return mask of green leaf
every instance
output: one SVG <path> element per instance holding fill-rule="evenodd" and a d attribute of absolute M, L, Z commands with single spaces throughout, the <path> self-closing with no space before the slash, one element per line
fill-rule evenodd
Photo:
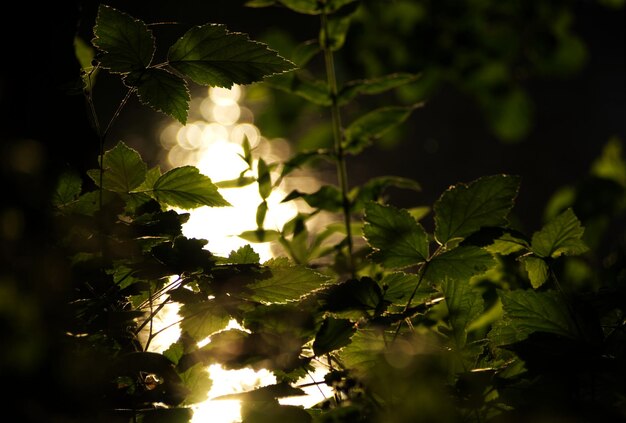
<path fill-rule="evenodd" d="M 274 241 L 280 238 L 280 232 L 273 230 L 268 230 L 261 228 L 254 230 L 244 231 L 237 236 L 247 241 L 258 243 L 269 242 Z"/>
<path fill-rule="evenodd" d="M 323 322 L 315 338 L 313 345 L 313 350 L 316 356 L 320 356 L 329 352 L 337 350 L 347 345 L 351 342 L 350 339 L 356 330 L 355 324 L 347 319 L 337 319 L 333 317 L 327 317 Z"/>
<path fill-rule="evenodd" d="M 429 263 L 425 274 L 425 278 L 432 283 L 438 284 L 446 280 L 451 280 L 463 282 L 467 282 L 473 277 L 484 273 L 495 266 L 496 262 L 492 255 L 479 247 L 469 246 L 461 246 L 435 256 Z"/>
<path fill-rule="evenodd" d="M 238 188 L 249 185 L 257 181 L 255 177 L 249 177 L 241 176 L 230 180 L 220 181 L 214 184 L 219 188 Z"/>
<path fill-rule="evenodd" d="M 184 372 L 180 374 L 183 384 L 189 391 L 185 399 L 184 404 L 191 405 L 200 403 L 208 399 L 208 393 L 212 386 L 212 382 L 207 367 L 202 363 L 197 363 Z"/>
<path fill-rule="evenodd" d="M 186 124 L 187 119 L 190 96 L 187 86 L 184 80 L 173 74 L 163 69 L 152 68 L 141 71 L 134 72 L 128 75 L 125 79 L 126 84 L 137 88 L 137 94 L 141 103 L 147 105 L 176 119 L 182 124 Z"/>
<path fill-rule="evenodd" d="M 326 27 L 320 31 L 319 40 L 320 46 L 325 46 L 332 51 L 337 51 L 344 45 L 347 32 L 349 28 L 351 19 L 353 15 L 357 10 L 360 4 L 356 2 L 352 2 L 350 6 L 343 8 L 335 13 L 328 15 Z"/>
<path fill-rule="evenodd" d="M 229 32 L 224 25 L 208 24 L 192 28 L 171 46 L 168 53 L 168 61 L 172 67 L 190 78 L 198 84 L 230 88 L 234 84 L 247 84 L 261 80 L 265 77 L 294 69 L 294 65 L 263 44 L 250 40 L 246 34 Z"/>
<path fill-rule="evenodd" d="M 93 45 L 104 52 L 100 57 L 100 62 L 102 67 L 109 69 L 113 72 L 124 73 L 145 69 L 150 65 L 155 49 L 155 40 L 151 32 L 143 21 L 134 18 L 109 6 L 100 4 L 94 28 L 94 34 Z"/>
<path fill-rule="evenodd" d="M 295 190 L 289 193 L 281 202 L 287 202 L 297 198 L 303 198 L 310 207 L 332 212 L 336 212 L 342 210 L 342 204 L 343 204 L 341 191 L 336 186 L 328 185 L 324 185 L 316 192 L 308 194 Z"/>
<path fill-rule="evenodd" d="M 330 106 L 332 103 L 329 93 L 328 86 L 324 81 L 313 78 L 301 72 L 287 74 L 274 76 L 266 80 L 267 84 L 273 88 L 299 96 L 314 104 L 322 106 Z"/>
<path fill-rule="evenodd" d="M 256 253 L 250 245 L 244 245 L 236 251 L 232 251 L 229 256 L 227 262 L 235 264 L 258 264 L 260 260 L 260 257 L 258 253 Z"/>
<path fill-rule="evenodd" d="M 384 276 L 380 282 L 384 290 L 384 300 L 399 306 L 403 306 L 407 304 L 410 297 L 415 292 L 412 302 L 419 303 L 432 296 L 435 291 L 425 283 L 420 283 L 419 275 L 400 272 L 394 272 Z"/>
<path fill-rule="evenodd" d="M 508 232 L 506 232 L 498 238 L 494 240 L 492 244 L 485 247 L 486 250 L 494 254 L 508 255 L 522 250 L 526 250 L 530 249 L 530 246 L 526 240 L 520 237 Z"/>
<path fill-rule="evenodd" d="M 397 106 L 380 108 L 364 115 L 357 119 L 348 126 L 345 131 L 345 148 L 348 153 L 356 154 L 363 150 L 372 141 L 380 137 L 393 128 L 404 122 L 411 114 L 415 109 L 421 106 L 421 104 L 418 104 L 406 107 Z"/>
<path fill-rule="evenodd" d="M 256 217 L 256 223 L 259 228 L 262 228 L 263 226 L 268 208 L 268 204 L 265 200 L 261 202 L 257 208 Z"/>
<path fill-rule="evenodd" d="M 382 332 L 374 329 L 360 329 L 351 338 L 352 342 L 340 351 L 340 360 L 345 367 L 351 369 L 358 375 L 363 375 L 376 364 L 379 354 L 385 350 L 386 344 Z"/>
<path fill-rule="evenodd" d="M 395 74 L 386 75 L 381 77 L 369 79 L 356 80 L 348 82 L 340 91 L 338 95 L 338 103 L 341 105 L 345 105 L 358 95 L 372 95 L 379 94 L 404 85 L 408 84 L 417 80 L 420 76 L 419 74 L 401 73 L 393 73 Z"/>
<path fill-rule="evenodd" d="M 494 227 L 507 225 L 507 216 L 511 209 L 519 188 L 520 178 L 516 176 L 504 175 L 494 175 L 480 178 L 468 184 L 461 183 L 451 187 L 442 195 L 434 205 L 436 229 L 435 234 L 436 240 L 442 245 L 455 238 L 464 238 L 484 227 Z"/>
<path fill-rule="evenodd" d="M 321 3 L 316 0 L 277 0 L 282 4 L 288 8 L 296 12 L 304 14 L 316 15 L 321 13 Z"/>
<path fill-rule="evenodd" d="M 603 148 L 601 157 L 595 160 L 592 165 L 590 173 L 596 177 L 612 180 L 618 183 L 623 187 L 626 187 L 626 161 L 623 154 L 622 147 L 622 143 L 620 139 L 616 137 L 612 137 L 605 145 Z"/>
<path fill-rule="evenodd" d="M 303 68 L 314 57 L 321 51 L 319 44 L 317 40 L 307 40 L 296 47 L 293 52 L 291 59 L 299 68 Z"/>
<path fill-rule="evenodd" d="M 532 238 L 531 246 L 534 253 L 541 257 L 550 257 L 555 258 L 564 255 L 574 255 L 581 254 L 589 250 L 582 240 L 584 229 L 570 207 L 550 221 L 539 231 L 534 233 Z"/>
<path fill-rule="evenodd" d="M 447 319 L 450 325 L 455 347 L 458 351 L 462 351 L 465 347 L 467 342 L 468 326 L 484 311 L 484 302 L 481 293 L 475 289 L 465 280 L 461 280 L 445 279 L 441 285 L 441 289 L 445 298 L 446 303 L 448 310 L 448 315 Z"/>
<path fill-rule="evenodd" d="M 197 341 L 201 341 L 214 333 L 223 329 L 229 324 L 230 317 L 227 311 L 213 300 L 210 300 L 202 302 L 185 304 L 181 306 L 178 313 L 183 319 L 180 325 L 183 332 L 186 332 Z"/>
<path fill-rule="evenodd" d="M 386 267 L 393 267 L 400 268 L 415 265 L 426 261 L 429 255 L 428 240 L 427 234 L 421 225 L 411 217 L 407 211 L 390 206 L 386 206 L 375 203 L 369 203 L 365 208 L 365 214 L 364 219 L 366 223 L 362 230 L 367 241 L 374 249 L 372 256 L 374 260 L 381 263 Z"/>
<path fill-rule="evenodd" d="M 247 7 L 256 8 L 260 8 L 272 6 L 276 4 L 276 0 L 250 0 L 243 4 Z"/>
<path fill-rule="evenodd" d="M 228 400 L 235 399 L 245 401 L 270 401 L 274 399 L 306 395 L 306 392 L 299 388 L 296 388 L 287 383 L 280 383 L 276 384 L 263 386 L 254 390 L 223 395 L 216 397 L 215 400 Z"/>
<path fill-rule="evenodd" d="M 142 184 L 146 178 L 147 170 L 147 166 L 137 151 L 129 147 L 124 143 L 120 141 L 115 147 L 104 153 L 103 160 L 103 167 L 104 171 L 102 177 L 103 188 L 110 191 L 128 193 Z M 100 183 L 99 170 L 95 169 L 87 172 L 88 174 L 98 186 Z"/>
<path fill-rule="evenodd" d="M 508 291 L 510 292 L 500 291 L 499 293 L 503 306 L 505 319 L 491 331 L 490 336 L 495 345 L 507 345 L 524 339 L 534 332 L 544 332 L 551 333 L 575 340 L 579 337 L 579 332 L 567 306 L 560 294 L 553 291 L 541 292 L 521 290 Z"/>
<path fill-rule="evenodd" d="M 138 413 L 141 417 L 141 423 L 188 423 L 191 419 L 194 411 L 190 408 L 180 408 L 163 408 L 145 409 Z"/>
<path fill-rule="evenodd" d="M 175 168 L 165 173 L 154 183 L 153 190 L 153 194 L 158 201 L 174 207 L 178 207 L 184 209 L 190 209 L 202 206 L 218 207 L 231 205 L 219 193 L 217 187 L 211 182 L 210 178 L 200 173 L 198 169 L 192 166 L 182 166 L 184 167 Z"/>
<path fill-rule="evenodd" d="M 265 162 L 261 157 L 258 162 L 258 173 L 257 180 L 259 188 L 259 194 L 263 200 L 267 199 L 270 195 L 272 190 L 272 185 L 270 173 L 269 168 Z"/>
<path fill-rule="evenodd" d="M 270 278 L 258 280 L 248 285 L 249 293 L 245 295 L 250 299 L 257 301 L 271 303 L 281 303 L 297 300 L 304 295 L 325 285 L 328 281 L 327 277 L 308 268 L 301 266 L 294 265 L 285 258 L 275 258 L 263 264 L 268 267 L 272 274 Z"/>
<path fill-rule="evenodd" d="M 242 422 L 249 423 L 273 423 L 278 422 L 311 423 L 312 419 L 311 415 L 300 406 L 290 405 L 282 405 L 276 401 L 257 401 L 253 400 L 243 402 L 241 409 Z"/>
<path fill-rule="evenodd" d="M 421 191 L 421 187 L 419 183 L 411 179 L 395 176 L 381 176 L 369 179 L 366 183 L 361 186 L 356 188 L 351 192 L 351 196 L 354 196 L 354 192 L 356 192 L 356 196 L 352 210 L 356 212 L 360 211 L 368 201 L 379 201 L 387 188 L 392 187 L 407 189 L 415 191 Z"/>
<path fill-rule="evenodd" d="M 76 200 L 79 195 L 80 195 L 82 186 L 82 181 L 79 175 L 74 172 L 63 172 L 60 176 L 52 197 L 52 204 L 57 207 L 61 207 Z"/>
<path fill-rule="evenodd" d="M 532 286 L 536 289 L 543 285 L 547 281 L 549 273 L 549 269 L 547 263 L 541 258 L 533 256 L 525 256 L 521 260 L 528 274 L 528 276 Z"/>
<path fill-rule="evenodd" d="M 162 175 L 161 171 L 160 166 L 157 165 L 147 171 L 146 176 L 144 182 L 137 187 L 135 191 L 150 191 L 154 188 L 154 184 Z"/>

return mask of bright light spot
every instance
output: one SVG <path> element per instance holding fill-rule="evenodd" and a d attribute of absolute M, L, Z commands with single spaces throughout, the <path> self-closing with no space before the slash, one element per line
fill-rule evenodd
<path fill-rule="evenodd" d="M 249 109 L 239 106 L 238 102 L 242 95 L 242 89 L 235 85 L 231 89 L 210 88 L 208 97 L 190 103 L 205 120 L 191 123 L 185 126 L 174 124 L 168 125 L 161 134 L 160 143 L 168 151 L 167 160 L 173 166 L 194 165 L 214 182 L 237 179 L 244 171 L 247 176 L 256 176 L 258 160 L 254 162 L 250 171 L 245 161 L 239 156 L 243 154 L 242 144 L 245 137 L 254 149 L 254 157 L 262 157 L 267 164 L 284 160 L 289 153 L 289 144 L 284 140 L 266 140 L 252 123 L 253 115 Z M 230 252 L 248 244 L 258 253 L 263 262 L 273 257 L 270 243 L 251 243 L 237 236 L 242 232 L 256 229 L 256 211 L 262 200 L 258 191 L 258 184 L 254 183 L 243 187 L 232 189 L 219 189 L 220 194 L 234 207 L 204 207 L 190 211 L 190 219 L 183 226 L 183 234 L 188 237 L 208 239 L 207 249 L 216 255 L 228 256 Z M 208 370 L 213 381 L 208 400 L 194 407 L 193 423 L 209 421 L 216 423 L 240 422 L 240 403 L 236 400 L 214 400 L 219 396 L 252 390 L 259 387 L 276 383 L 275 377 L 268 370 L 254 371 L 250 369 L 226 370 L 218 365 L 211 365 Z M 264 228 L 278 230 L 298 213 L 295 202 L 281 203 L 288 191 L 277 187 L 267 199 L 268 209 L 264 223 Z M 163 351 L 176 341 L 180 333 L 179 324 L 171 325 L 179 319 L 175 305 L 164 309 L 153 331 L 172 325 L 151 341 L 150 351 Z M 280 399 L 283 404 L 312 406 L 333 394 L 325 384 L 303 387 L 308 396 Z M 318 371 L 302 380 L 302 384 L 323 381 L 324 369 L 320 367 Z M 234 320 L 227 328 L 239 327 Z M 211 341 L 207 339 L 197 344 L 201 346 Z M 272 173 L 272 181 L 276 180 L 278 176 Z"/>
<path fill-rule="evenodd" d="M 230 104 L 237 103 L 241 97 L 242 91 L 241 87 L 237 85 L 233 85 L 230 89 L 219 87 L 213 87 L 209 88 L 209 97 L 214 104 L 221 105 L 226 105 Z"/>
<path fill-rule="evenodd" d="M 237 122 L 240 116 L 241 112 L 239 105 L 235 103 L 231 104 L 223 105 L 215 105 L 212 110 L 212 115 L 214 120 L 219 123 L 223 125 L 231 125 Z"/>

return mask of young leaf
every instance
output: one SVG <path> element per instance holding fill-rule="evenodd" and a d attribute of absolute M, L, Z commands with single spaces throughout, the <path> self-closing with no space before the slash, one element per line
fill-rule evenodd
<path fill-rule="evenodd" d="M 258 264 L 260 260 L 260 257 L 258 253 L 256 253 L 250 245 L 244 245 L 236 251 L 232 251 L 229 256 L 226 262 L 236 264 Z"/>
<path fill-rule="evenodd" d="M 347 32 L 349 28 L 352 16 L 357 10 L 360 4 L 357 2 L 352 2 L 350 6 L 343 8 L 335 13 L 330 14 L 327 19 L 326 27 L 320 31 L 319 40 L 319 44 L 333 51 L 339 50 L 344 45 Z"/>
<path fill-rule="evenodd" d="M 150 65 L 155 49 L 155 39 L 145 23 L 109 6 L 100 4 L 94 28 L 94 34 L 93 45 L 104 52 L 100 57 L 100 62 L 102 67 L 118 73 L 125 73 L 145 69 Z"/>
<path fill-rule="evenodd" d="M 528 276 L 532 286 L 536 289 L 543 285 L 547 281 L 548 277 L 549 269 L 547 263 L 541 258 L 534 256 L 527 256 L 522 258 L 522 262 L 528 274 Z"/>
<path fill-rule="evenodd" d="M 193 27 L 171 46 L 168 52 L 169 65 L 190 78 L 198 84 L 230 88 L 234 84 L 247 84 L 262 80 L 264 77 L 285 72 L 294 69 L 294 65 L 263 44 L 250 40 L 246 34 L 229 32 L 224 25 L 214 24 Z"/>
<path fill-rule="evenodd" d="M 176 119 L 182 124 L 186 124 L 190 97 L 188 89 L 184 80 L 173 74 L 163 69 L 152 68 L 131 73 L 125 78 L 125 83 L 129 85 L 137 88 L 137 93 L 140 101 L 156 110 L 164 113 Z"/>
<path fill-rule="evenodd" d="M 353 211 L 358 212 L 364 207 L 367 202 L 380 200 L 385 190 L 389 187 L 403 188 L 415 191 L 421 191 L 421 187 L 419 183 L 411 179 L 395 176 L 382 176 L 372 178 L 360 187 L 356 188 L 353 192 L 356 191 L 356 197 L 354 201 Z M 355 196 L 352 192 L 350 196 Z"/>
<path fill-rule="evenodd" d="M 258 228 L 262 228 L 263 226 L 268 208 L 268 204 L 267 203 L 264 199 L 259 205 L 257 208 L 256 215 L 256 223 Z"/>
<path fill-rule="evenodd" d="M 373 258 L 384 266 L 400 268 L 415 265 L 426 261 L 429 255 L 428 238 L 426 233 L 422 226 L 409 215 L 407 211 L 390 206 L 385 206 L 375 203 L 369 203 L 365 208 L 365 214 L 364 219 L 366 223 L 362 230 L 367 241 L 374 248 Z"/>
<path fill-rule="evenodd" d="M 330 185 L 324 185 L 316 192 L 309 194 L 302 193 L 296 190 L 293 191 L 286 196 L 281 202 L 287 202 L 297 198 L 303 198 L 309 206 L 327 211 L 336 212 L 342 209 L 342 197 L 341 193 L 337 187 Z"/>
<path fill-rule="evenodd" d="M 369 113 L 357 119 L 348 126 L 345 131 L 345 151 L 355 154 L 363 150 L 371 141 L 380 137 L 393 128 L 405 121 L 417 107 L 421 107 L 421 104 L 418 104 L 406 107 L 397 106 L 380 108 Z"/>
<path fill-rule="evenodd" d="M 300 72 L 277 75 L 266 80 L 267 84 L 273 88 L 302 97 L 308 101 L 321 106 L 330 106 L 332 103 L 326 82 L 316 79 L 311 78 Z"/>
<path fill-rule="evenodd" d="M 272 188 L 272 184 L 271 179 L 269 168 L 265 162 L 261 157 L 258 162 L 258 173 L 257 180 L 258 184 L 259 194 L 264 201 L 270 196 Z"/>
<path fill-rule="evenodd" d="M 230 319 L 228 312 L 214 301 L 209 300 L 201 303 L 193 303 L 185 304 L 181 306 L 178 313 L 183 319 L 180 325 L 182 331 L 186 332 L 197 341 L 201 341 L 214 333 L 223 329 L 226 327 Z"/>
<path fill-rule="evenodd" d="M 198 169 L 192 166 L 182 166 L 184 167 L 175 168 L 162 175 L 154 184 L 153 189 L 153 193 L 157 201 L 176 207 L 184 209 L 190 209 L 202 206 L 218 207 L 231 205 L 219 193 L 217 188 L 207 176 L 200 174 Z"/>
<path fill-rule="evenodd" d="M 135 191 L 149 191 L 153 189 L 154 184 L 162 175 L 160 167 L 157 165 L 147 171 L 146 176 L 144 182 L 137 187 Z"/>
<path fill-rule="evenodd" d="M 446 280 L 452 280 L 466 283 L 474 276 L 482 274 L 496 265 L 496 262 L 492 255 L 479 247 L 469 246 L 461 246 L 437 255 L 429 262 L 425 275 L 426 279 L 434 284 L 438 284 Z"/>
<path fill-rule="evenodd" d="M 361 80 L 356 80 L 348 82 L 340 91 L 338 95 L 338 103 L 341 105 L 345 105 L 358 95 L 362 94 L 369 95 L 379 94 L 384 92 L 407 84 L 413 82 L 419 78 L 420 74 L 398 73 L 391 74 L 376 78 Z"/>
<path fill-rule="evenodd" d="M 274 241 L 280 238 L 280 232 L 274 230 L 270 230 L 259 228 L 255 230 L 244 231 L 237 236 L 243 239 L 250 242 L 261 243 Z"/>
<path fill-rule="evenodd" d="M 103 188 L 110 191 L 128 193 L 142 184 L 146 178 L 147 170 L 147 166 L 137 151 L 129 147 L 124 143 L 120 141 L 115 147 L 105 152 L 103 158 L 103 167 L 104 171 L 102 177 Z M 97 168 L 88 172 L 88 174 L 98 186 L 100 183 L 100 172 Z"/>
<path fill-rule="evenodd" d="M 502 226 L 507 224 L 507 216 L 511 209 L 519 187 L 520 178 L 516 176 L 504 175 L 494 175 L 480 178 L 468 184 L 459 184 L 451 187 L 443 193 L 434 206 L 436 227 L 435 234 L 436 240 L 443 245 L 453 238 L 463 238 L 477 231 L 482 227 L 495 226 Z"/>
<path fill-rule="evenodd" d="M 258 280 L 248 285 L 249 291 L 246 297 L 255 301 L 274 303 L 282 303 L 297 300 L 302 296 L 312 291 L 321 287 L 328 282 L 328 278 L 323 275 L 305 267 L 293 265 L 285 258 L 275 258 L 263 264 L 270 269 L 272 275 L 270 278 Z"/>
<path fill-rule="evenodd" d="M 550 257 L 555 258 L 564 255 L 574 255 L 581 254 L 589 250 L 581 238 L 585 230 L 584 229 L 570 207 L 565 211 L 549 222 L 539 231 L 534 233 L 532 237 L 531 248 L 539 257 Z"/>
<path fill-rule="evenodd" d="M 333 317 L 327 317 L 323 322 L 321 327 L 316 336 L 313 345 L 313 350 L 316 356 L 320 356 L 327 353 L 341 348 L 347 345 L 351 342 L 350 339 L 356 330 L 354 323 L 347 319 L 337 319 Z"/>

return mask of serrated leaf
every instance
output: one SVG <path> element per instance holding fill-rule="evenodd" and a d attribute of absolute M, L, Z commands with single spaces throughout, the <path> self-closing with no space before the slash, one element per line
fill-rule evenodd
<path fill-rule="evenodd" d="M 356 332 L 351 339 L 352 342 L 340 351 L 339 356 L 342 363 L 346 368 L 350 368 L 358 374 L 364 374 L 373 367 L 378 359 L 379 354 L 385 350 L 386 344 L 381 331 L 372 329 L 361 329 Z"/>
<path fill-rule="evenodd" d="M 383 296 L 380 286 L 372 279 L 368 277 L 363 277 L 360 279 L 349 279 L 344 282 L 330 286 L 320 295 L 324 310 L 334 312 L 339 312 L 351 310 L 355 310 L 370 311 L 378 309 L 381 304 Z"/>
<path fill-rule="evenodd" d="M 522 250 L 526 250 L 530 249 L 530 246 L 526 240 L 507 232 L 502 235 L 494 240 L 492 244 L 485 247 L 486 250 L 494 254 L 508 255 Z"/>
<path fill-rule="evenodd" d="M 228 325 L 230 318 L 228 312 L 214 301 L 209 300 L 199 303 L 193 303 L 185 304 L 181 306 L 178 313 L 183 319 L 180 325 L 182 331 L 187 333 L 197 341 L 201 341 L 214 333 L 223 329 Z"/>
<path fill-rule="evenodd" d="M 365 208 L 363 233 L 367 241 L 374 248 L 373 258 L 387 267 L 401 268 L 418 264 L 427 260 L 429 255 L 428 240 L 427 234 L 421 225 L 411 217 L 407 211 L 391 206 L 385 206 L 375 203 L 369 203 Z"/>
<path fill-rule="evenodd" d="M 137 151 L 129 147 L 124 143 L 120 141 L 115 147 L 105 152 L 103 158 L 103 171 L 102 180 L 103 188 L 110 191 L 117 192 L 128 193 L 142 184 L 146 178 L 147 170 L 147 166 Z M 100 183 L 100 173 L 99 169 L 88 171 L 88 175 L 92 178 L 98 187 Z"/>
<path fill-rule="evenodd" d="M 135 190 L 139 192 L 146 191 L 152 191 L 154 184 L 162 175 L 161 170 L 159 165 L 153 167 L 147 171 L 145 179 L 143 183 L 138 186 Z"/>
<path fill-rule="evenodd" d="M 435 232 L 436 240 L 442 245 L 455 238 L 463 238 L 477 231 L 482 227 L 491 226 L 495 227 L 507 225 L 507 216 L 512 208 L 519 186 L 520 178 L 516 176 L 504 175 L 494 175 L 480 178 L 468 184 L 461 183 L 451 187 L 438 199 L 434 206 L 436 227 Z"/>
<path fill-rule="evenodd" d="M 268 76 L 285 72 L 294 69 L 294 65 L 280 56 L 264 44 L 250 40 L 246 34 L 229 32 L 224 25 L 214 24 L 193 27 L 171 46 L 168 52 L 168 59 L 170 66 L 189 77 L 198 84 L 229 88 L 234 84 L 247 84 L 259 81 Z"/>
<path fill-rule="evenodd" d="M 355 324 L 347 319 L 337 319 L 333 317 L 327 317 L 323 322 L 315 338 L 313 345 L 313 350 L 316 356 L 319 356 L 341 348 L 347 345 L 351 342 L 350 339 L 356 330 Z"/>
<path fill-rule="evenodd" d="M 380 137 L 393 128 L 404 122 L 411 114 L 415 109 L 421 106 L 421 104 L 405 107 L 400 106 L 386 107 L 380 108 L 368 113 L 352 122 L 346 129 L 344 133 L 345 139 L 345 151 L 355 154 L 361 151 L 374 140 Z"/>
<path fill-rule="evenodd" d="M 423 300 L 431 296 L 435 291 L 425 283 L 420 283 L 420 279 L 418 275 L 414 274 L 399 272 L 396 272 L 385 275 L 380 282 L 384 290 L 384 300 L 389 302 L 395 305 L 402 306 L 406 305 L 411 295 L 415 294 L 412 300 L 413 303 L 419 303 Z"/>
<path fill-rule="evenodd" d="M 258 264 L 260 260 L 259 254 L 255 252 L 253 248 L 249 245 L 244 245 L 237 250 L 230 253 L 227 262 L 235 264 Z"/>
<path fill-rule="evenodd" d="M 421 76 L 419 74 L 401 73 L 396 73 L 376 78 L 350 81 L 342 88 L 338 95 L 338 103 L 341 105 L 345 105 L 358 95 L 372 95 L 379 94 L 415 81 Z"/>
<path fill-rule="evenodd" d="M 452 280 L 456 281 L 467 282 L 473 277 L 484 273 L 495 266 L 496 262 L 492 255 L 481 248 L 472 246 L 461 246 L 437 255 L 429 262 L 425 275 L 426 279 L 434 284 L 438 284 L 446 280 Z"/>
<path fill-rule="evenodd" d="M 567 306 L 561 294 L 552 291 L 542 292 L 519 290 L 506 292 L 500 290 L 499 295 L 502 301 L 505 318 L 499 325 L 495 333 L 489 335 L 496 345 L 505 345 L 525 339 L 531 332 L 544 332 L 551 333 L 576 340 L 579 336 L 579 332 Z"/>
<path fill-rule="evenodd" d="M 562 213 L 550 221 L 540 231 L 533 233 L 531 246 L 534 253 L 541 257 L 550 257 L 555 258 L 564 255 L 574 255 L 581 254 L 589 250 L 581 238 L 584 232 L 584 229 L 571 208 L 568 208 Z"/>
<path fill-rule="evenodd" d="M 549 273 L 549 269 L 547 263 L 541 258 L 533 256 L 526 256 L 521 259 L 527 273 L 532 286 L 536 289 L 543 285 L 547 281 Z"/>
<path fill-rule="evenodd" d="M 94 34 L 93 45 L 104 52 L 100 57 L 101 66 L 114 72 L 125 73 L 147 68 L 150 64 L 155 50 L 155 40 L 151 32 L 143 21 L 136 19 L 125 13 L 106 5 L 100 5 L 94 28 Z"/>
<path fill-rule="evenodd" d="M 468 330 L 469 325 L 484 311 L 484 302 L 481 293 L 470 285 L 468 281 L 447 279 L 441 285 L 441 289 L 443 293 L 448 310 L 448 315 L 447 319 L 450 325 L 455 346 L 458 351 L 462 351 L 466 346 Z"/>
<path fill-rule="evenodd" d="M 57 207 L 61 207 L 76 200 L 79 195 L 80 195 L 82 186 L 82 181 L 79 175 L 74 172 L 63 172 L 60 176 L 57 182 L 55 190 L 52 197 L 52 204 Z"/>
<path fill-rule="evenodd" d="M 184 167 L 175 168 L 165 173 L 154 183 L 153 190 L 153 194 L 158 201 L 174 207 L 178 207 L 184 209 L 190 209 L 202 206 L 218 207 L 231 205 L 221 195 L 216 187 L 207 176 L 200 174 L 199 170 L 192 166 L 182 166 Z"/>
<path fill-rule="evenodd" d="M 190 405 L 194 404 L 198 404 L 208 399 L 208 393 L 212 386 L 212 380 L 210 377 L 207 367 L 202 363 L 197 363 L 184 372 L 180 374 L 183 385 L 190 391 L 185 398 L 184 404 Z"/>
<path fill-rule="evenodd" d="M 268 261 L 263 264 L 271 270 L 272 276 L 266 279 L 258 280 L 248 285 L 248 292 L 245 296 L 250 299 L 261 302 L 276 303 L 282 303 L 297 300 L 304 295 L 325 285 L 328 281 L 327 277 L 308 268 L 290 263 L 288 259 L 284 258 L 276 258 Z"/>
<path fill-rule="evenodd" d="M 138 72 L 129 74 L 125 79 L 126 84 L 136 87 L 138 96 L 141 103 L 149 106 L 157 111 L 162 112 L 174 118 L 184 125 L 187 120 L 190 96 L 187 86 L 184 80 L 173 74 L 163 69 L 151 68 Z"/>

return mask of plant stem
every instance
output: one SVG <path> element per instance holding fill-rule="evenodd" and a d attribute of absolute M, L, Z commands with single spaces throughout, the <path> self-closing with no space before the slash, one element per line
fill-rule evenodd
<path fill-rule="evenodd" d="M 327 79 L 331 101 L 331 109 L 335 159 L 337 169 L 338 181 L 340 186 L 342 198 L 342 204 L 346 234 L 348 256 L 347 258 L 348 268 L 353 278 L 356 276 L 353 255 L 353 245 L 351 225 L 351 212 L 350 202 L 348 196 L 348 180 L 345 156 L 342 143 L 342 128 L 340 108 L 338 104 L 338 93 L 333 53 L 331 49 L 327 44 L 329 38 L 328 23 L 328 19 L 326 13 L 321 13 L 321 24 L 325 42 L 321 46 L 324 56 Z"/>

